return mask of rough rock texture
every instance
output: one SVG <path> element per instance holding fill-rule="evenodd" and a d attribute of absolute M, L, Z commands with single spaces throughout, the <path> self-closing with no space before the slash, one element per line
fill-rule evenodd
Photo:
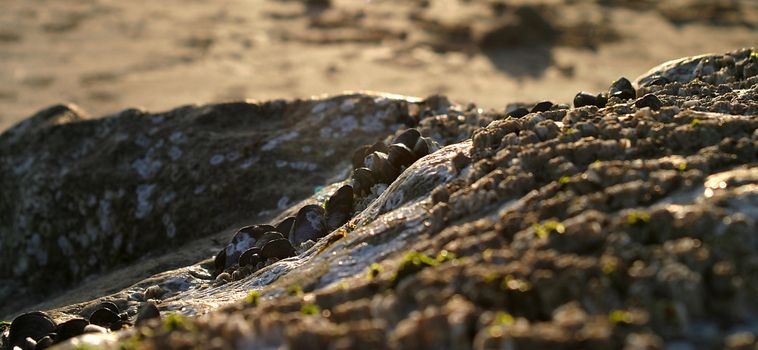
<path fill-rule="evenodd" d="M 356 94 L 318 100 L 256 103 L 246 102 L 183 107 L 163 113 L 151 114 L 133 108 L 101 119 L 89 119 L 75 106 L 58 105 L 41 111 L 0 136 L 0 251 L 0 298 L 32 292 L 49 292 L 77 281 L 95 272 L 107 271 L 116 265 L 127 263 L 149 251 L 173 249 L 191 238 L 213 233 L 240 221 L 264 218 L 313 193 L 314 188 L 343 173 L 344 155 L 363 142 L 376 140 L 413 119 L 408 116 L 408 106 L 422 101 Z"/>
<path fill-rule="evenodd" d="M 652 93 L 664 106 L 654 110 L 635 101 L 610 97 L 606 108 L 556 106 L 515 119 L 497 111 L 440 103 L 440 98 L 429 99 L 425 104 L 440 107 L 413 120 L 423 134 L 446 146 L 411 165 L 390 186 L 379 188 L 360 204 L 354 218 L 303 253 L 232 281 L 211 278 L 212 261 L 162 273 L 106 298 L 134 312 L 150 286 L 158 285 L 166 291 L 159 297 L 164 319 L 137 329 L 78 338 L 62 346 L 69 349 L 84 344 L 129 348 L 234 348 L 351 349 L 364 348 L 415 349 L 572 349 L 755 348 L 758 331 L 758 94 L 758 52 L 746 49 L 723 55 L 700 56 L 666 64 L 637 79 L 637 98 Z M 278 218 L 289 215 L 305 203 L 321 203 L 343 183 L 340 177 L 307 200 L 286 209 Z M 53 310 L 58 319 L 90 313 L 97 300 Z M 334 155 L 335 159 L 350 160 L 350 151 Z"/>

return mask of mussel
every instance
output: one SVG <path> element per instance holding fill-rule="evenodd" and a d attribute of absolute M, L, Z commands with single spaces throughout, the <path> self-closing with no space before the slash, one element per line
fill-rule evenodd
<path fill-rule="evenodd" d="M 37 311 L 33 311 L 19 316 L 14 319 L 11 324 L 8 337 L 8 341 L 12 348 L 14 346 L 18 346 L 22 348 L 27 344 L 26 339 L 31 338 L 35 343 L 50 333 L 54 332 L 56 328 L 56 324 L 48 315 L 43 312 Z"/>
<path fill-rule="evenodd" d="M 297 255 L 291 243 L 287 240 L 282 238 L 273 240 L 266 243 L 261 250 L 261 256 L 264 261 L 270 258 L 274 258 L 280 260 Z"/>
<path fill-rule="evenodd" d="M 353 199 L 354 195 L 352 186 L 348 185 L 344 185 L 337 190 L 328 200 L 325 205 L 326 226 L 328 231 L 330 232 L 338 228 L 347 222 L 351 216 L 353 209 Z"/>
<path fill-rule="evenodd" d="M 288 237 L 294 247 L 300 247 L 301 244 L 309 240 L 315 241 L 324 236 L 327 232 L 327 227 L 325 217 L 325 209 L 318 205 L 306 205 L 298 211 L 294 225 Z"/>

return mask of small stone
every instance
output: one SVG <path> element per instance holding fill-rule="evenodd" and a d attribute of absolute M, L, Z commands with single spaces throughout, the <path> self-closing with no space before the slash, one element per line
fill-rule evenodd
<path fill-rule="evenodd" d="M 109 331 L 105 328 L 94 324 L 90 324 L 86 326 L 85 326 L 83 330 L 83 333 L 106 333 Z"/>
<path fill-rule="evenodd" d="M 36 345 L 35 350 L 40 350 L 45 349 L 51 347 L 54 343 L 54 342 L 53 338 L 49 336 L 46 336 L 37 341 Z"/>
<path fill-rule="evenodd" d="M 155 286 L 148 287 L 145 291 L 145 298 L 149 300 L 150 299 L 160 299 L 166 292 L 163 288 L 157 285 L 153 285 Z"/>
<path fill-rule="evenodd" d="M 135 324 L 139 326 L 140 325 L 151 319 L 160 319 L 160 312 L 156 304 L 152 302 L 146 302 L 141 305 L 138 312 L 136 319 Z"/>
<path fill-rule="evenodd" d="M 453 165 L 455 169 L 459 171 L 471 163 L 471 159 L 467 156 L 465 155 L 461 152 L 460 152 L 456 154 L 452 160 Z"/>
<path fill-rule="evenodd" d="M 433 205 L 434 204 L 441 203 L 445 203 L 449 201 L 450 195 L 449 191 L 445 185 L 441 185 L 439 186 L 433 190 L 431 196 Z"/>
<path fill-rule="evenodd" d="M 659 110 L 664 104 L 654 94 L 650 93 L 640 98 L 635 101 L 635 107 L 640 108 L 648 107 L 653 110 Z"/>
<path fill-rule="evenodd" d="M 223 272 L 217 276 L 215 281 L 218 282 L 231 282 L 232 280 L 232 279 L 231 275 L 227 272 Z"/>

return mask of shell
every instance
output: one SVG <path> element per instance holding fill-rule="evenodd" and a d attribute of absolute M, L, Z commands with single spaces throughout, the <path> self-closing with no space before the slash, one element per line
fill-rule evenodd
<path fill-rule="evenodd" d="M 88 321 L 82 318 L 75 318 L 67 321 L 58 325 L 56 329 L 57 337 L 56 339 L 58 342 L 66 340 L 82 334 L 84 333 L 84 329 L 89 323 Z"/>
<path fill-rule="evenodd" d="M 295 217 L 291 216 L 287 217 L 278 224 L 276 226 L 276 230 L 286 236 L 288 235 L 291 230 L 293 226 L 295 221 Z"/>
<path fill-rule="evenodd" d="M 56 325 L 54 321 L 45 313 L 38 311 L 33 311 L 19 316 L 14 319 L 11 324 L 8 337 L 8 342 L 11 348 L 16 345 L 21 344 L 25 341 L 27 337 L 31 338 L 35 341 L 41 339 L 50 333 L 55 331 Z"/>
<path fill-rule="evenodd" d="M 388 156 L 386 153 L 378 152 L 373 152 L 367 156 L 364 162 L 371 171 L 378 182 L 388 184 L 392 183 L 399 174 L 399 172 L 397 168 L 389 162 Z"/>
<path fill-rule="evenodd" d="M 273 231 L 276 231 L 276 228 L 270 225 L 256 225 L 246 226 L 238 230 L 226 248 L 226 253 L 225 268 L 229 268 L 237 263 L 241 254 L 246 250 L 254 246 L 257 240 L 265 233 Z"/>
<path fill-rule="evenodd" d="M 321 206 L 315 205 L 306 205 L 299 210 L 296 216 L 296 220 L 294 224 L 293 228 L 288 237 L 293 246 L 298 247 L 303 243 L 309 240 L 316 241 L 327 233 L 327 227 L 325 217 L 325 210 Z"/>
<path fill-rule="evenodd" d="M 368 150 L 366 151 L 365 155 L 367 155 L 373 152 L 382 152 L 386 153 L 388 150 L 388 146 L 382 141 L 377 141 L 377 142 L 370 146 Z"/>
<path fill-rule="evenodd" d="M 288 240 L 284 239 L 276 239 L 266 243 L 263 247 L 261 251 L 261 257 L 264 261 L 270 258 L 283 259 L 297 255 L 292 245 Z"/>
<path fill-rule="evenodd" d="M 530 112 L 532 113 L 537 112 L 543 112 L 547 111 L 551 109 L 553 105 L 553 103 L 549 101 L 543 101 L 538 103 L 532 108 Z"/>
<path fill-rule="evenodd" d="M 114 303 L 109 301 L 103 301 L 105 302 L 101 302 L 98 308 L 106 308 L 112 311 L 117 314 L 121 311 L 119 310 L 118 306 Z"/>
<path fill-rule="evenodd" d="M 286 237 L 279 232 L 275 231 L 269 231 L 262 235 L 258 241 L 257 241 L 255 246 L 254 248 L 262 249 L 263 246 L 267 243 L 273 240 L 279 239 L 283 239 Z"/>
<path fill-rule="evenodd" d="M 612 83 L 609 89 L 609 93 L 611 97 L 616 97 L 623 100 L 627 100 L 636 98 L 636 91 L 629 80 L 623 77 L 620 78 Z"/>
<path fill-rule="evenodd" d="M 347 222 L 351 217 L 353 209 L 353 200 L 354 194 L 352 186 L 346 185 L 339 188 L 329 199 L 326 203 L 325 208 L 326 222 L 328 231 L 330 232 L 338 228 Z"/>
<path fill-rule="evenodd" d="M 388 160 L 397 168 L 400 169 L 403 167 L 407 167 L 414 163 L 418 158 L 414 152 L 407 146 L 401 143 L 399 143 L 390 145 L 388 156 Z"/>
<path fill-rule="evenodd" d="M 160 319 L 160 311 L 154 303 L 150 302 L 147 302 L 142 304 L 139 308 L 135 323 L 136 325 L 140 325 L 147 321 L 151 319 Z"/>
<path fill-rule="evenodd" d="M 213 276 L 217 275 L 223 272 L 226 266 L 226 248 L 222 248 L 219 253 L 218 252 L 214 260 L 214 271 Z"/>
<path fill-rule="evenodd" d="M 255 266 L 260 259 L 260 248 L 254 247 L 247 250 L 240 256 L 239 261 L 239 266 Z"/>
<path fill-rule="evenodd" d="M 412 128 L 406 130 L 399 135 L 393 140 L 393 144 L 401 143 L 405 145 L 410 149 L 411 149 L 416 145 L 417 141 L 421 136 L 420 132 L 416 128 Z"/>
<path fill-rule="evenodd" d="M 354 190 L 355 193 L 360 196 L 364 196 L 370 193 L 372 188 L 377 182 L 376 178 L 374 177 L 373 173 L 370 169 L 363 167 L 354 170 L 351 176 Z"/>
<path fill-rule="evenodd" d="M 114 324 L 121 321 L 121 320 L 118 314 L 107 308 L 103 307 L 93 312 L 89 319 L 89 323 L 107 328 Z"/>
<path fill-rule="evenodd" d="M 430 145 L 431 140 L 425 137 L 420 137 L 413 149 L 413 151 L 417 158 L 421 158 L 429 154 L 432 148 Z"/>
<path fill-rule="evenodd" d="M 355 150 L 354 151 L 351 160 L 352 158 L 353 169 L 355 169 L 363 166 L 363 161 L 365 157 L 368 153 L 368 151 L 371 147 L 371 145 L 364 145 L 359 147 Z"/>
<path fill-rule="evenodd" d="M 509 112 L 505 115 L 511 117 L 516 118 L 520 118 L 525 116 L 529 114 L 529 110 L 523 107 L 519 107 Z"/>

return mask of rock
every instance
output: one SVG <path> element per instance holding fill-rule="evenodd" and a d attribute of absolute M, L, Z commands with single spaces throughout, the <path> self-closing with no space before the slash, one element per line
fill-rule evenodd
<path fill-rule="evenodd" d="M 160 312 L 154 302 L 144 302 L 140 307 L 137 314 L 135 325 L 139 326 L 143 324 L 152 319 L 160 319 Z"/>
<path fill-rule="evenodd" d="M 758 224 L 758 157 L 757 80 L 744 74 L 751 61 L 729 61 L 730 55 L 717 56 L 713 61 L 699 61 L 695 80 L 681 82 L 667 75 L 668 84 L 639 86 L 639 94 L 648 105 L 639 107 L 617 96 L 591 95 L 596 101 L 579 108 L 556 107 L 511 119 L 501 112 L 454 104 L 437 97 L 413 112 L 419 134 L 429 135 L 428 154 L 383 185 L 373 178 L 378 155 L 394 135 L 389 127 L 367 151 L 372 169 L 361 167 L 352 170 L 353 214 L 348 223 L 329 233 L 325 206 L 346 202 L 331 198 L 349 179 L 353 147 L 338 156 L 338 175 L 320 184 L 309 198 L 284 205 L 281 213 L 259 225 L 272 225 L 294 215 L 295 221 L 288 240 L 275 227 L 254 240 L 262 255 L 255 266 L 231 267 L 211 279 L 208 259 L 197 264 L 161 272 L 107 298 L 116 301 L 152 285 L 161 285 L 172 293 L 160 306 L 174 313 L 162 322 L 147 322 L 134 330 L 84 336 L 126 342 L 139 339 L 139 347 L 168 349 L 188 347 L 215 348 L 492 348 L 635 349 L 689 346 L 745 348 L 755 344 L 747 333 L 758 305 L 754 235 Z M 52 310 L 51 314 L 69 318 L 83 309 L 79 303 Z M 654 96 L 663 106 L 653 109 L 647 96 Z M 101 298 L 84 304 L 98 307 Z"/>
<path fill-rule="evenodd" d="M 156 300 L 161 298 L 166 292 L 162 287 L 158 285 L 148 287 L 145 291 L 145 299 L 148 300 Z M 118 312 L 117 310 L 114 312 Z"/>
<path fill-rule="evenodd" d="M 263 103 L 241 102 L 181 107 L 164 113 L 151 113 L 135 109 L 128 109 L 103 119 L 91 119 L 75 105 L 62 105 L 49 107 L 0 135 L 0 187 L 4 194 L 0 200 L 0 212 L 5 213 L 0 222 L 0 244 L 7 253 L 0 256 L 0 279 L 23 281 L 23 287 L 49 291 L 78 281 L 94 272 L 105 271 L 118 264 L 132 261 L 149 252 L 171 249 L 181 242 L 218 232 L 230 223 L 246 219 L 250 213 L 276 209 L 281 195 L 295 200 L 311 195 L 314 187 L 333 175 L 332 165 L 365 140 L 386 136 L 391 116 L 383 117 L 385 111 L 409 102 L 391 96 L 355 94 L 318 100 L 278 101 Z M 353 118 L 357 124 L 350 137 L 328 134 L 325 129 L 345 118 Z M 302 146 L 317 144 L 323 152 L 303 158 Z M 346 100 L 352 100 L 358 107 L 345 113 L 338 107 Z M 281 188 L 276 198 L 263 194 L 275 187 Z"/>

